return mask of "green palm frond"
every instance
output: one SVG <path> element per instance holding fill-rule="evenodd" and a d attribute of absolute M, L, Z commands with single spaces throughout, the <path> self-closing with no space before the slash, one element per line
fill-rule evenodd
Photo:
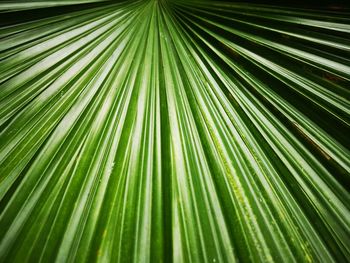
<path fill-rule="evenodd" d="M 0 40 L 0 262 L 239 262 L 350 262 L 350 256 L 350 13 L 347 9 L 319 10 L 241 3 L 193 1 L 75 1 L 0 1 L 1 23 Z"/>

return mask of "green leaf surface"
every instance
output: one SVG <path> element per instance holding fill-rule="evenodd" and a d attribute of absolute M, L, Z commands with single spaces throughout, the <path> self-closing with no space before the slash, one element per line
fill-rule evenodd
<path fill-rule="evenodd" d="M 350 13 L 348 9 L 329 10 L 213 1 L 122 1 L 75 0 L 71 1 L 0 1 L 0 15 L 12 19 L 0 26 L 0 262 L 297 262 L 350 262 Z"/>

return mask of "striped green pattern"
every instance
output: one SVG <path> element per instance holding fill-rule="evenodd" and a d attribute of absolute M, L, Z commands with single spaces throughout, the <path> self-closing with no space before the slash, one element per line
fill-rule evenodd
<path fill-rule="evenodd" d="M 290 262 L 350 262 L 350 12 L 344 9 L 322 11 L 238 3 L 152 0 L 118 2 L 112 1 L 76 1 L 0 1 L 0 15 L 17 19 L 14 23 L 4 23 L 0 31 L 0 262 Z M 63 7 L 64 12 L 21 21 L 21 14 Z M 70 5 L 81 4 L 81 8 L 70 11 Z"/>

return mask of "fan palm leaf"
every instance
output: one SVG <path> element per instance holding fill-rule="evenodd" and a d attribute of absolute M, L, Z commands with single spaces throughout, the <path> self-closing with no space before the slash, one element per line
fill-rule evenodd
<path fill-rule="evenodd" d="M 201 1 L 136 1 L 122 2 L 87 0 L 68 1 L 14 1 L 0 2 L 0 11 L 3 17 L 0 38 L 0 262 L 87 262 L 348 262 L 350 258 L 350 161 L 349 157 L 350 133 L 350 13 L 347 9 L 316 10 L 256 4 Z"/>

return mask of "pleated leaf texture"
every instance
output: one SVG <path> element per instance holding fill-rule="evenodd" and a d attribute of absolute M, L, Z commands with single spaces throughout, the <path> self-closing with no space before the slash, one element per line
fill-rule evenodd
<path fill-rule="evenodd" d="M 0 262 L 304 262 L 350 262 L 350 14 L 349 9 L 339 8 L 317 10 L 247 3 L 191 1 L 74 1 L 16 1 L 0 2 L 0 170 Z"/>

